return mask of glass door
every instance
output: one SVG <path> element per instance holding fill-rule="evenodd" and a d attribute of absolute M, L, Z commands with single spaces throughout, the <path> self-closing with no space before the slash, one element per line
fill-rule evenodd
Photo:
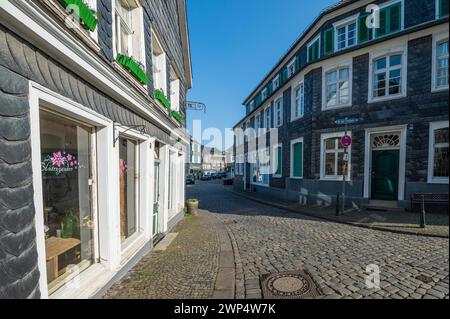
<path fill-rule="evenodd" d="M 153 215 L 153 228 L 152 235 L 155 236 L 158 234 L 159 223 L 158 222 L 159 212 L 160 186 L 159 188 L 160 180 L 160 163 L 157 161 L 155 161 L 154 174 L 154 194 Z"/>

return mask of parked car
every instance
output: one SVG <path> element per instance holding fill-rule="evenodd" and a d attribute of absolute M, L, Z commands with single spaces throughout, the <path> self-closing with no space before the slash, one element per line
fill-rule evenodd
<path fill-rule="evenodd" d="M 195 179 L 193 175 L 187 175 L 186 180 L 186 184 L 189 185 L 195 184 Z"/>
<path fill-rule="evenodd" d="M 201 177 L 201 180 L 204 181 L 210 181 L 212 179 L 211 174 L 207 173 L 205 175 L 204 173 Z"/>

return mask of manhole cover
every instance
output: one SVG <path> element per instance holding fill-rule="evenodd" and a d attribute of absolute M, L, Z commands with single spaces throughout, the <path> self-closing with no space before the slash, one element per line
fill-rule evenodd
<path fill-rule="evenodd" d="M 295 272 L 287 272 L 262 275 L 260 279 L 264 299 L 293 299 L 314 298 L 322 295 L 318 287 L 309 274 L 304 271 L 297 271 Z"/>

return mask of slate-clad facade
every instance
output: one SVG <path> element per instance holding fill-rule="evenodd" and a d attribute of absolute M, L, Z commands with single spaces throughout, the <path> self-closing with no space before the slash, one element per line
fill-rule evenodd
<path fill-rule="evenodd" d="M 263 172 L 259 163 L 247 163 L 253 154 L 248 152 L 253 132 L 246 142 L 236 139 L 236 159 L 246 163 L 236 164 L 236 188 L 311 205 L 330 205 L 335 203 L 337 193 L 342 191 L 342 176 L 346 174 L 346 197 L 348 205 L 371 204 L 409 208 L 411 194 L 415 192 L 448 193 L 448 1 L 441 0 L 361 1 L 343 1 L 323 11 L 244 102 L 247 115 L 235 125 L 235 130 L 261 127 L 260 137 L 266 134 L 268 142 L 276 127 L 279 143 L 282 147 L 282 175 L 276 175 L 273 170 Z M 381 9 L 381 29 L 393 29 L 378 37 L 379 31 L 375 30 L 370 40 L 365 40 L 361 24 L 366 22 L 366 7 L 376 4 Z M 344 159 L 344 149 L 339 140 L 345 133 L 345 126 L 335 122 L 346 118 L 352 120 L 347 129 L 353 140 L 349 153 L 348 163 Z M 311 45 L 319 35 L 320 56 L 312 62 L 308 55 Z M 282 98 L 282 125 L 277 128 L 274 102 Z M 275 91 L 272 82 L 278 76 L 283 80 Z M 269 94 L 265 100 L 261 100 L 261 92 L 268 87 Z M 264 118 L 262 125 L 254 124 L 259 115 Z M 273 163 L 275 152 L 273 146 L 269 148 Z M 270 114 L 270 127 L 266 126 L 266 114 Z M 244 142 L 245 154 L 238 153 Z M 287 71 L 290 65 L 295 65 L 294 72 Z"/>
<path fill-rule="evenodd" d="M 95 30 L 86 30 L 85 16 L 73 25 L 66 21 L 75 17 L 66 11 L 65 1 L 8 1 L 0 2 L 0 298 L 87 298 L 101 295 L 115 280 L 144 254 L 151 250 L 153 241 L 161 237 L 181 219 L 184 208 L 184 161 L 188 151 L 189 138 L 185 130 L 186 92 L 190 88 L 192 79 L 185 2 L 156 0 L 129 1 L 102 0 L 84 1 L 98 21 Z M 115 60 L 119 54 L 129 53 L 148 77 L 147 84 L 141 83 L 131 69 Z M 128 20 L 131 31 L 118 28 L 119 19 Z M 129 40 L 117 47 L 118 31 Z M 159 66 L 154 64 L 155 50 L 159 50 Z M 164 85 L 156 88 L 155 79 Z M 156 90 L 164 93 L 155 98 Z M 171 106 L 165 107 L 163 99 Z"/>

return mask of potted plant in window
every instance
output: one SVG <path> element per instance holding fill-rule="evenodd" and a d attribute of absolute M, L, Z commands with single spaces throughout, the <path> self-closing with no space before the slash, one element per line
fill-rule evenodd
<path fill-rule="evenodd" d="M 73 208 L 71 208 L 66 210 L 65 215 L 61 223 L 62 234 L 62 238 L 79 238 L 79 223 L 78 219 L 76 215 L 77 211 Z"/>
<path fill-rule="evenodd" d="M 187 208 L 187 213 L 191 215 L 196 216 L 198 215 L 198 209 L 199 201 L 196 199 L 188 199 L 186 204 Z"/>

